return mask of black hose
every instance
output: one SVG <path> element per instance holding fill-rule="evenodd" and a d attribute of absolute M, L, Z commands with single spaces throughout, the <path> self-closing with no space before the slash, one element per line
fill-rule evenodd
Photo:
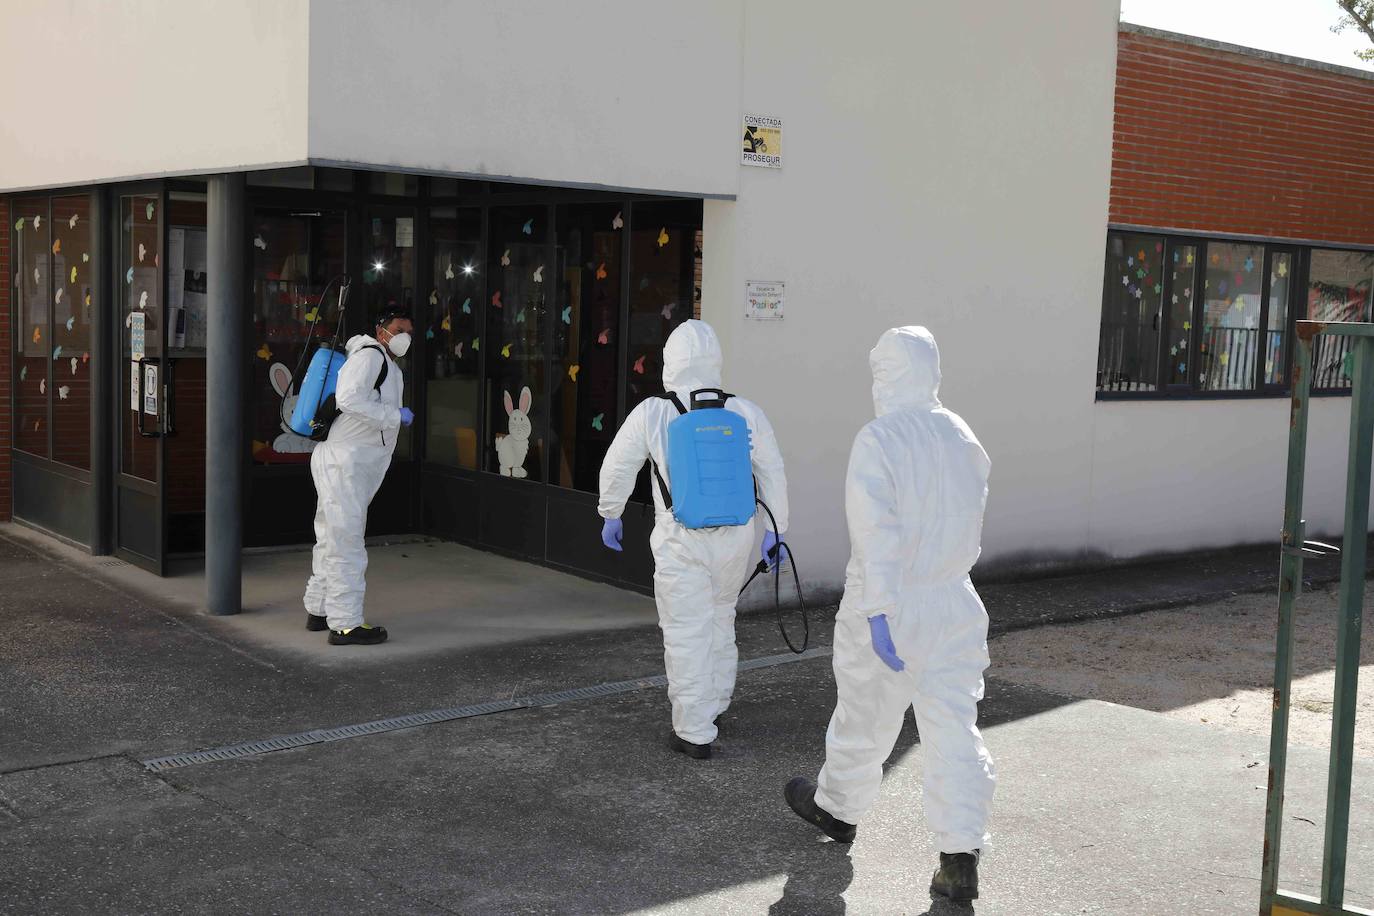
<path fill-rule="evenodd" d="M 809 618 L 805 604 L 798 572 L 792 550 L 781 538 L 772 551 L 773 560 L 772 569 L 774 579 L 775 607 L 779 630 L 788 648 L 795 654 L 803 654 L 809 644 Z M 780 582 L 782 563 L 784 552 L 791 562 L 791 566 L 803 627 L 803 639 L 800 649 L 793 643 L 785 627 L 780 595 Z M 768 561 L 765 559 L 760 561 L 740 591 L 741 596 L 757 576 L 770 572 Z M 762 507 L 769 517 L 774 534 L 778 532 L 778 525 L 770 508 L 760 499 L 756 498 L 757 504 Z"/>

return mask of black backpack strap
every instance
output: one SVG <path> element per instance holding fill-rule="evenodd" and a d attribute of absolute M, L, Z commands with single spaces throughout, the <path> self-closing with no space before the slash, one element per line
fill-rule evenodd
<path fill-rule="evenodd" d="M 670 401 L 676 408 L 680 415 L 689 412 L 675 393 L 670 391 L 655 396 L 661 399 Z"/>
<path fill-rule="evenodd" d="M 657 464 L 651 460 L 654 476 L 657 481 L 664 504 L 666 509 L 671 510 L 673 506 L 673 502 L 670 492 Z M 675 392 L 669 391 L 655 396 L 661 399 L 670 401 L 676 408 L 681 416 L 688 412 Z"/>
<path fill-rule="evenodd" d="M 382 368 L 374 384 L 374 390 L 379 392 L 387 377 L 389 372 L 389 361 L 381 346 L 374 344 L 368 344 L 359 349 L 373 349 L 381 353 L 383 357 Z"/>

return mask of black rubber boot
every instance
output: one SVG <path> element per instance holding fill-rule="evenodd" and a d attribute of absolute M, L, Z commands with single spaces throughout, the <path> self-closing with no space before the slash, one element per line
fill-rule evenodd
<path fill-rule="evenodd" d="M 346 630 L 331 630 L 328 640 L 331 645 L 375 645 L 386 641 L 388 634 L 384 627 L 363 624 Z"/>
<path fill-rule="evenodd" d="M 712 755 L 711 744 L 694 744 L 683 739 L 674 732 L 670 732 L 667 743 L 669 748 L 694 759 L 710 759 Z"/>
<path fill-rule="evenodd" d="M 857 830 L 856 825 L 841 821 L 819 807 L 813 799 L 817 788 L 815 781 L 800 776 L 791 780 L 784 789 L 784 796 L 788 805 L 799 817 L 817 827 L 838 843 L 853 843 Z"/>
<path fill-rule="evenodd" d="M 978 898 L 978 864 L 981 853 L 976 849 L 973 853 L 960 853 L 954 854 L 940 853 L 940 868 L 935 872 L 930 889 L 931 893 L 956 901 L 970 901 Z"/>
<path fill-rule="evenodd" d="M 307 612 L 307 618 L 306 629 L 313 632 L 323 631 L 328 629 L 327 617 Z"/>

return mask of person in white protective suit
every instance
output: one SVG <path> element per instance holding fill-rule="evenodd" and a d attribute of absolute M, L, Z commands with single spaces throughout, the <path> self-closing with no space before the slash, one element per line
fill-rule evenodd
<path fill-rule="evenodd" d="M 885 331 L 870 354 L 876 417 L 855 438 L 847 473 L 845 495 L 851 550 L 843 599 L 836 620 L 833 661 L 838 700 L 826 735 L 826 761 L 816 782 L 799 776 L 786 785 L 785 798 L 795 812 L 839 842 L 853 842 L 857 824 L 874 801 L 908 706 L 913 706 L 923 753 L 925 811 L 941 852 L 931 891 L 962 901 L 977 898 L 977 873 L 995 781 L 992 761 L 977 727 L 977 704 L 983 695 L 983 674 L 988 664 L 986 611 L 968 576 L 979 555 L 990 460 L 970 427 L 938 401 L 939 357 L 934 337 L 922 326 Z"/>
<path fill-rule="evenodd" d="M 754 525 L 689 529 L 678 523 L 655 485 L 655 521 L 650 543 L 655 562 L 654 589 L 663 638 L 673 730 L 669 737 L 669 747 L 696 759 L 709 758 L 718 732 L 718 717 L 729 707 L 734 690 L 738 657 L 734 627 L 737 597 L 753 564 Z M 672 493 L 672 483 L 665 458 L 667 427 L 680 413 L 670 400 L 654 397 L 641 402 L 627 417 L 611 445 L 601 467 L 599 513 L 604 519 L 602 538 L 607 547 L 619 551 L 623 533 L 622 514 L 646 460 L 652 461 Z M 779 540 L 789 521 L 783 460 L 773 431 L 762 410 L 753 402 L 731 395 L 724 407 L 744 417 L 751 434 L 751 461 L 759 498 L 771 509 L 778 531 L 765 530 L 762 551 L 766 563 L 777 557 Z M 692 391 L 721 388 L 722 354 L 714 329 L 700 320 L 688 320 L 673 331 L 664 347 L 663 385 L 688 406 Z M 762 508 L 757 517 L 770 524 Z"/>
<path fill-rule="evenodd" d="M 386 641 L 387 630 L 364 622 L 365 573 L 368 561 L 364 540 L 369 505 L 381 485 L 390 464 L 400 426 L 413 423 L 413 413 L 403 405 L 403 373 L 392 358 L 404 356 L 410 346 L 412 322 L 405 312 L 393 309 L 380 314 L 374 336 L 356 335 L 346 345 L 347 358 L 338 373 L 335 402 L 340 412 L 331 425 L 326 439 L 313 450 L 310 464 L 317 495 L 312 573 L 304 598 L 308 630 L 330 630 L 329 643 L 336 645 L 372 645 Z"/>

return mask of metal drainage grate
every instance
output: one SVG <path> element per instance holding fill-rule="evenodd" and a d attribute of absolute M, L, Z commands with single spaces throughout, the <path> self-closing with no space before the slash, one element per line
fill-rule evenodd
<path fill-rule="evenodd" d="M 115 568 L 124 567 L 128 565 L 126 562 L 118 559 L 109 559 L 107 560 L 99 561 L 96 565 L 105 568 Z"/>
<path fill-rule="evenodd" d="M 314 745 L 485 715 L 606 697 L 648 689 L 666 687 L 666 675 L 655 675 L 635 679 L 574 688 L 560 691 L 457 707 L 452 707 L 327 729 L 320 729 L 262 740 L 186 753 L 145 759 L 142 763 L 150 772 L 159 772 L 206 763 L 233 760 Z M 740 671 L 755 670 L 830 655 L 829 647 L 819 647 L 798 655 L 790 653 L 747 660 L 739 664 Z"/>

